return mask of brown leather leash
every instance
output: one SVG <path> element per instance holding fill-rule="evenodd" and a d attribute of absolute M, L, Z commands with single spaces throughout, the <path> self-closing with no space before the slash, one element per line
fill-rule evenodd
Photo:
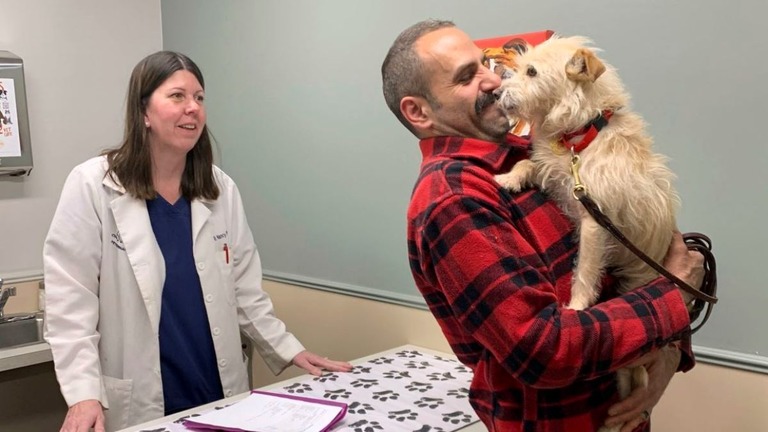
<path fill-rule="evenodd" d="M 585 208 L 598 224 L 608 231 L 615 238 L 648 265 L 695 298 L 689 314 L 691 323 L 697 320 L 702 312 L 706 309 L 703 319 L 699 324 L 692 328 L 691 333 L 698 331 L 710 317 L 713 306 L 719 300 L 716 296 L 717 287 L 716 264 L 712 249 L 712 242 L 706 235 L 699 233 L 683 233 L 683 238 L 689 250 L 694 250 L 704 255 L 704 268 L 705 274 L 700 290 L 695 289 L 670 272 L 647 255 L 626 238 L 621 232 L 599 208 L 597 204 L 588 196 L 586 188 L 581 182 L 578 174 L 579 162 L 579 155 L 573 154 L 571 163 L 573 176 L 575 181 L 573 195 Z"/>

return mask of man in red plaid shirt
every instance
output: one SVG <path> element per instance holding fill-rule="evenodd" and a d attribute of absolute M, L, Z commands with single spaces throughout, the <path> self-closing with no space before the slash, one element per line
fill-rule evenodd
<path fill-rule="evenodd" d="M 483 65 L 483 52 L 451 22 L 428 20 L 406 29 L 395 41 L 381 67 L 385 100 L 398 119 L 419 138 L 423 160 L 408 211 L 408 253 L 415 282 L 458 358 L 474 371 L 469 401 L 490 431 L 589 432 L 605 425 L 623 425 L 622 432 L 650 430 L 649 414 L 677 370 L 687 371 L 694 365 L 690 344 L 690 323 L 686 307 L 689 296 L 663 277 L 620 297 L 609 295 L 607 286 L 600 303 L 581 312 L 562 307 L 569 302 L 572 271 L 577 251 L 573 225 L 547 197 L 535 188 L 513 194 L 499 187 L 494 178 L 528 155 L 528 141 L 508 135 L 509 123 L 491 94 L 500 84 L 500 78 Z M 703 273 L 703 256 L 689 251 L 677 233 L 663 265 L 693 286 L 700 286 Z M 619 402 L 614 374 L 617 369 L 638 363 L 649 369 L 649 387 L 636 390 L 624 401 Z"/>

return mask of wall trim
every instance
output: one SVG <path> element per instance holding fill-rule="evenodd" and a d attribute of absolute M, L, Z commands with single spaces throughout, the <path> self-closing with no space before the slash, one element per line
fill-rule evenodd
<path fill-rule="evenodd" d="M 395 293 L 388 291 L 323 280 L 274 271 L 264 270 L 264 279 L 276 282 L 356 297 L 424 310 L 429 310 L 421 296 Z M 742 370 L 764 374 L 768 374 L 768 357 L 694 345 L 693 349 L 697 362 L 717 365 Z M 17 283 L 39 280 L 43 278 L 43 270 L 30 270 L 3 274 L 4 284 Z"/>
<path fill-rule="evenodd" d="M 6 272 L 0 273 L 0 275 L 3 279 L 3 285 L 19 283 L 42 280 L 43 278 L 43 270 L 26 270 L 28 271 Z"/>
<path fill-rule="evenodd" d="M 698 346 L 693 345 L 693 349 L 695 356 L 697 362 L 712 364 L 764 374 L 768 374 L 768 357 L 758 355 L 748 354 L 714 348 Z"/>
<path fill-rule="evenodd" d="M 324 280 L 268 270 L 264 270 L 263 275 L 264 279 L 314 289 L 364 298 L 377 301 L 405 306 L 424 310 L 428 310 L 425 302 L 420 295 L 411 295 L 396 293 L 389 291 Z"/>

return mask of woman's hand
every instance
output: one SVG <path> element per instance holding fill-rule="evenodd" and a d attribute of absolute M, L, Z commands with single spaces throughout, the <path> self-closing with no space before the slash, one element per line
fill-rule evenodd
<path fill-rule="evenodd" d="M 93 428 L 94 432 L 105 432 L 105 424 L 102 406 L 98 400 L 91 399 L 79 402 L 69 407 L 67 414 L 59 432 L 88 432 Z"/>
<path fill-rule="evenodd" d="M 305 370 L 311 374 L 317 376 L 321 375 L 323 369 L 334 372 L 349 372 L 353 367 L 349 362 L 334 361 L 305 350 L 295 356 L 292 361 L 294 365 Z"/>

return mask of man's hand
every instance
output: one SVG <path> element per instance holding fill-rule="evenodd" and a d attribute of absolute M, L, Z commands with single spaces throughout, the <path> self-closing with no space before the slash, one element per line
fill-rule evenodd
<path fill-rule="evenodd" d="M 689 250 L 683 239 L 682 235 L 679 231 L 675 231 L 666 256 L 662 265 L 673 274 L 695 289 L 700 289 L 705 274 L 704 265 L 704 258 L 702 254 L 696 251 Z M 680 291 L 687 306 L 694 299 L 693 295 L 680 289 Z"/>
<path fill-rule="evenodd" d="M 105 428 L 103 410 L 99 401 L 91 399 L 79 402 L 69 407 L 67 414 L 59 432 L 88 432 L 93 428 L 95 432 L 105 432 Z"/>
<path fill-rule="evenodd" d="M 322 357 L 311 352 L 305 350 L 296 355 L 291 362 L 296 366 L 306 370 L 311 374 L 317 376 L 321 375 L 323 369 L 336 372 L 348 372 L 352 370 L 352 366 L 350 363 L 330 360 L 326 357 Z"/>
<path fill-rule="evenodd" d="M 644 415 L 645 410 L 649 415 L 653 408 L 658 402 L 678 368 L 681 356 L 679 349 L 673 346 L 668 346 L 647 354 L 627 367 L 642 366 L 646 368 L 649 376 L 648 387 L 634 389 L 627 398 L 612 406 L 608 411 L 609 416 L 605 423 L 607 427 L 625 423 L 620 432 L 630 432 L 647 419 Z"/>

